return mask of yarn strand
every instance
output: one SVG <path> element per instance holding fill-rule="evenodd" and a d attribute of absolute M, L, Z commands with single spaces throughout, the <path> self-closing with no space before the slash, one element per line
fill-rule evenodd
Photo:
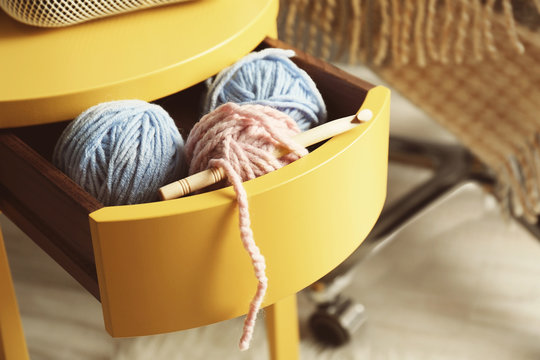
<path fill-rule="evenodd" d="M 479 61 L 483 60 L 482 49 L 482 5 L 480 1 L 476 0 L 473 5 L 474 7 L 473 33 L 473 52 L 475 60 Z"/>
<path fill-rule="evenodd" d="M 391 39 L 392 45 L 392 61 L 395 66 L 401 63 L 399 61 L 400 57 L 400 28 L 401 26 L 400 21 L 400 16 L 397 14 L 400 14 L 400 4 L 398 0 L 392 0 L 392 41 Z"/>
<path fill-rule="evenodd" d="M 424 23 L 424 19 L 426 11 L 425 7 L 426 7 L 425 0 L 420 0 L 417 5 L 416 16 L 414 27 L 414 38 L 416 50 L 416 57 L 417 65 L 421 67 L 426 66 L 426 59 L 425 52 L 423 34 L 424 36 L 423 27 Z"/>
<path fill-rule="evenodd" d="M 468 34 L 468 26 L 470 21 L 469 8 L 469 4 L 467 0 L 460 0 L 460 12 L 458 21 L 457 32 L 457 37 L 455 42 L 454 59 L 456 64 L 460 64 L 463 62 L 465 51 L 465 42 L 467 38 Z"/>
<path fill-rule="evenodd" d="M 412 28 L 412 23 L 413 15 L 415 10 L 413 0 L 405 0 L 404 5 L 404 15 L 402 19 L 401 26 L 401 32 L 400 36 L 401 44 L 400 52 L 401 58 L 401 64 L 405 65 L 409 63 L 410 53 L 410 40 Z"/>
<path fill-rule="evenodd" d="M 256 292 L 250 304 L 249 311 L 244 322 L 243 333 L 239 345 L 241 351 L 247 350 L 253 335 L 257 315 L 266 292 L 268 285 L 268 279 L 265 272 L 266 266 L 265 260 L 254 240 L 253 232 L 251 226 L 247 194 L 242 184 L 242 179 L 229 162 L 222 159 L 213 159 L 209 162 L 209 166 L 220 167 L 224 170 L 227 178 L 235 190 L 239 214 L 239 224 L 241 239 L 244 247 L 251 257 L 255 275 L 258 281 Z"/>
<path fill-rule="evenodd" d="M 226 103 L 204 116 L 192 129 L 185 145 L 186 156 L 190 162 L 190 174 L 196 173 L 211 167 L 223 169 L 227 180 L 232 185 L 235 192 L 238 209 L 240 235 L 243 246 L 250 256 L 258 286 L 250 304 L 239 345 L 241 351 L 248 349 L 252 337 L 257 315 L 268 287 L 268 279 L 265 272 L 266 265 L 264 257 L 255 242 L 250 219 L 247 194 L 241 181 L 246 181 L 275 170 L 307 154 L 307 150 L 293 141 L 291 137 L 301 132 L 298 125 L 289 115 L 268 106 L 248 104 L 240 105 L 232 103 Z M 276 160 L 272 152 L 277 146 L 287 149 L 292 152 Z"/>
<path fill-rule="evenodd" d="M 434 35 L 434 25 L 436 18 L 437 14 L 436 7 L 436 0 L 429 0 L 427 9 L 426 22 L 426 45 L 428 53 L 432 59 L 436 61 L 439 60 L 439 54 L 434 41 L 435 36 Z"/>
<path fill-rule="evenodd" d="M 448 52 L 450 48 L 451 42 L 451 38 L 450 40 L 452 29 L 452 25 L 454 21 L 454 0 L 445 0 L 445 15 L 442 33 L 441 46 L 440 52 L 441 60 L 442 64 L 447 64 L 449 61 L 448 56 Z"/>
<path fill-rule="evenodd" d="M 291 43 L 294 41 L 296 34 L 295 30 L 296 30 L 295 26 L 297 19 L 298 0 L 294 0 L 289 2 L 289 10 L 286 17 L 285 22 L 286 26 L 285 27 L 285 36 L 286 42 Z"/>
<path fill-rule="evenodd" d="M 348 62 L 352 64 L 356 62 L 359 53 L 361 48 L 361 42 L 362 16 L 362 0 L 351 0 L 351 14 L 349 34 L 350 34 L 350 44 L 348 58 Z"/>
<path fill-rule="evenodd" d="M 492 29 L 492 24 L 491 20 L 493 16 L 493 9 L 495 0 L 487 0 L 484 6 L 483 13 L 483 35 L 486 43 L 486 47 L 489 55 L 494 59 L 497 55 L 497 50 Z"/>
<path fill-rule="evenodd" d="M 511 42 L 514 47 L 519 54 L 523 54 L 525 50 L 524 46 L 520 40 L 517 33 L 515 21 L 513 16 L 513 12 L 512 5 L 510 0 L 503 0 L 502 3 L 503 10 L 505 21 L 506 28 Z"/>
<path fill-rule="evenodd" d="M 378 43 L 378 47 L 377 52 L 374 59 L 374 64 L 377 66 L 381 65 L 383 61 L 386 57 L 388 52 L 388 45 L 390 33 L 390 16 L 388 12 L 389 6 L 389 0 L 380 0 L 379 2 L 381 17 L 381 25 Z"/>

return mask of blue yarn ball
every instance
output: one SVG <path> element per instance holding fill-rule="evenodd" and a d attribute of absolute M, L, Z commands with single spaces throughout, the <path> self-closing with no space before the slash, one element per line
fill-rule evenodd
<path fill-rule="evenodd" d="M 323 99 L 314 82 L 305 71 L 301 69 L 288 58 L 296 54 L 291 50 L 269 48 L 258 52 L 254 52 L 246 56 L 231 66 L 223 70 L 213 79 L 208 80 L 208 92 L 204 105 L 204 112 L 208 113 L 223 104 L 229 102 L 240 104 L 257 104 L 269 106 L 286 113 L 297 122 L 300 129 L 304 131 L 325 121 L 327 116 L 326 109 Z"/>
<path fill-rule="evenodd" d="M 158 200 L 158 188 L 179 178 L 185 164 L 183 153 L 184 142 L 173 120 L 165 110 L 157 105 L 138 100 L 123 100 L 99 104 L 85 111 L 69 124 L 62 134 L 55 147 L 53 155 L 53 163 L 84 189 L 105 205 L 118 205 L 142 203 Z"/>

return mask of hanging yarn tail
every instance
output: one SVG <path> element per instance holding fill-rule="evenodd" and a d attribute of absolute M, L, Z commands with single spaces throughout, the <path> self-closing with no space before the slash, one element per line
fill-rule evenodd
<path fill-rule="evenodd" d="M 243 333 L 239 345 L 240 350 L 244 351 L 248 349 L 254 330 L 257 315 L 266 292 L 268 285 L 268 279 L 265 272 L 266 266 L 265 258 L 261 253 L 259 248 L 255 243 L 249 214 L 248 199 L 247 194 L 242 184 L 242 179 L 230 164 L 230 163 L 222 159 L 214 159 L 210 161 L 209 165 L 223 168 L 228 180 L 232 185 L 237 195 L 237 201 L 239 212 L 239 225 L 242 242 L 245 249 L 251 257 L 255 275 L 258 281 L 257 290 L 250 304 L 250 307 L 244 323 Z"/>
<path fill-rule="evenodd" d="M 254 240 L 248 207 L 248 196 L 241 182 L 260 176 L 277 169 L 307 154 L 307 150 L 289 139 L 300 131 L 295 121 L 287 114 L 267 106 L 257 105 L 239 105 L 232 103 L 226 103 L 203 117 L 193 128 L 186 142 L 185 150 L 190 166 L 190 175 L 211 167 L 219 167 L 224 170 L 228 181 L 234 188 L 238 205 L 240 234 L 243 245 L 250 257 L 258 283 L 256 292 L 250 304 L 239 346 L 242 351 L 248 349 L 253 333 L 257 314 L 264 298 L 268 284 L 265 270 L 266 266 L 265 259 Z M 273 155 L 273 151 L 277 147 L 287 148 L 291 153 L 277 159 Z"/>

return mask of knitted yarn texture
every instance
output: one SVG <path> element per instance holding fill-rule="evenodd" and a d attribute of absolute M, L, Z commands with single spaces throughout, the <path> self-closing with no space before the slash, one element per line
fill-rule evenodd
<path fill-rule="evenodd" d="M 307 154 L 307 150 L 289 139 L 300 131 L 296 123 L 290 116 L 271 107 L 253 104 L 241 105 L 226 103 L 205 116 L 195 125 L 186 141 L 185 151 L 189 166 L 189 173 L 193 174 L 211 167 L 219 167 L 224 170 L 228 181 L 233 187 L 236 193 L 239 212 L 239 224 L 242 243 L 251 258 L 258 286 L 249 308 L 240 342 L 240 350 L 248 349 L 252 336 L 257 314 L 267 289 L 268 281 L 265 272 L 265 260 L 254 240 L 248 206 L 248 197 L 242 182 L 275 170 Z M 292 152 L 276 160 L 272 152 L 276 147 L 284 147 Z"/>
<path fill-rule="evenodd" d="M 184 166 L 183 148 L 184 142 L 174 122 L 166 111 L 157 105 L 138 100 L 124 100 L 104 103 L 89 108 L 67 126 L 56 145 L 53 156 L 53 163 L 79 185 L 105 205 L 117 205 L 143 203 L 158 200 L 157 195 L 159 187 L 178 179 Z"/>
<path fill-rule="evenodd" d="M 273 48 L 269 48 L 258 52 L 254 52 L 246 56 L 231 66 L 223 70 L 213 79 L 208 80 L 208 92 L 204 106 L 204 113 L 208 113 L 226 102 L 232 102 L 240 104 L 258 104 L 272 107 L 287 114 L 295 120 L 302 131 L 318 125 L 326 120 L 327 113 L 323 99 L 314 82 L 305 71 L 301 69 L 293 62 L 289 58 L 294 56 L 294 51 Z"/>

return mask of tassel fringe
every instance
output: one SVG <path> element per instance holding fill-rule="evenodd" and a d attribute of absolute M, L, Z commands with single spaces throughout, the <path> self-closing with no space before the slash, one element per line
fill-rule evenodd
<path fill-rule="evenodd" d="M 497 48 L 496 43 L 509 42 L 519 55 L 526 51 L 517 31 L 512 0 L 320 0 L 311 2 L 307 0 L 281 0 L 280 29 L 285 40 L 313 55 L 332 61 L 346 61 L 350 63 L 365 62 L 378 66 L 391 65 L 406 65 L 413 61 L 421 67 L 436 62 L 445 64 L 482 61 L 486 56 L 497 58 Z M 506 37 L 494 39 L 492 26 L 495 14 L 503 17 Z M 513 0 L 530 3 L 530 8 L 540 12 L 540 0 Z"/>
<path fill-rule="evenodd" d="M 355 63 L 363 62 L 451 132 L 492 172 L 496 179 L 494 191 L 504 211 L 534 223 L 540 214 L 540 72 L 540 0 L 320 0 L 312 2 L 305 0 L 282 0 L 281 29 L 289 42 L 327 60 Z"/>

